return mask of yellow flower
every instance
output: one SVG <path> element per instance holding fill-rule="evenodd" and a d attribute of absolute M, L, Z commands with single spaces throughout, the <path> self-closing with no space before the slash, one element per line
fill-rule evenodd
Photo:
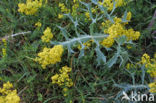
<path fill-rule="evenodd" d="M 86 49 L 90 47 L 91 47 L 92 42 L 95 42 L 93 40 L 89 40 L 86 42 L 82 44 L 86 47 L 83 49 Z M 81 45 L 78 45 L 78 49 L 80 50 L 82 48 Z"/>
<path fill-rule="evenodd" d="M 50 41 L 53 37 L 53 35 L 50 28 L 48 26 L 45 31 L 42 33 L 45 34 L 41 37 L 42 41 L 47 43 L 50 42 Z"/>
<path fill-rule="evenodd" d="M 108 8 L 108 11 L 111 11 L 113 8 L 114 3 L 113 0 L 104 0 L 103 4 L 102 2 L 99 2 L 99 4 L 104 6 L 104 7 Z M 124 5 L 125 5 L 125 1 L 123 0 L 115 0 L 116 4 L 116 6 L 115 4 L 116 8 L 120 7 Z"/>
<path fill-rule="evenodd" d="M 2 41 L 5 47 L 7 47 L 7 44 L 6 39 L 2 39 Z"/>
<path fill-rule="evenodd" d="M 3 84 L 3 88 L 8 89 L 13 88 L 13 86 L 10 82 L 6 82 L 8 83 Z"/>
<path fill-rule="evenodd" d="M 66 92 L 68 91 L 68 88 L 63 88 L 63 91 Z"/>
<path fill-rule="evenodd" d="M 62 73 L 66 73 L 71 72 L 72 69 L 66 66 L 63 66 L 65 67 L 61 67 L 63 68 L 59 70 L 61 74 Z"/>
<path fill-rule="evenodd" d="M 6 39 L 2 39 L 2 40 L 4 47 L 3 49 L 2 47 L 2 53 L 3 57 L 6 57 L 7 53 L 6 54 L 7 43 Z"/>
<path fill-rule="evenodd" d="M 52 48 L 44 48 L 42 52 L 38 53 L 38 57 L 35 58 L 35 61 L 39 62 L 39 65 L 40 63 L 43 68 L 44 69 L 45 69 L 47 65 L 53 64 L 57 64 L 56 63 L 61 61 L 61 57 L 63 53 L 64 49 L 63 51 L 63 46 L 61 45 L 57 45 Z"/>
<path fill-rule="evenodd" d="M 7 53 L 6 55 L 6 48 L 2 48 L 2 51 L 3 57 L 6 57 Z"/>
<path fill-rule="evenodd" d="M 5 101 L 7 101 L 7 103 L 19 103 L 20 101 L 20 99 L 18 95 L 17 96 L 17 92 L 18 91 L 14 90 L 6 96 Z"/>
<path fill-rule="evenodd" d="M 71 11 L 72 16 L 74 16 L 74 18 L 77 14 L 77 8 L 79 8 L 79 2 L 76 2 L 79 0 L 75 0 L 72 7 L 72 11 L 71 9 L 72 13 Z"/>
<path fill-rule="evenodd" d="M 127 18 L 126 18 L 129 22 L 131 20 L 131 16 L 132 16 L 131 12 L 128 12 L 127 14 Z"/>
<path fill-rule="evenodd" d="M 140 32 L 136 31 L 133 30 L 133 29 L 129 29 L 125 31 L 125 34 L 128 40 L 137 40 L 140 36 Z"/>
<path fill-rule="evenodd" d="M 52 83 L 55 84 L 60 85 L 58 86 L 63 87 L 63 92 L 64 96 L 67 96 L 68 93 L 67 92 L 69 87 L 72 87 L 73 85 L 72 79 L 70 79 L 69 74 L 71 72 L 72 68 L 65 66 L 63 67 L 59 70 L 60 73 L 59 74 L 55 74 L 55 75 L 51 77 Z"/>
<path fill-rule="evenodd" d="M 90 18 L 90 16 L 89 12 L 85 12 L 85 16 L 88 18 Z"/>
<path fill-rule="evenodd" d="M 103 2 L 99 1 L 98 3 L 101 5 L 103 5 Z"/>
<path fill-rule="evenodd" d="M 114 38 L 113 38 L 110 36 L 108 37 L 101 42 L 101 46 L 102 45 L 105 47 L 110 48 L 113 44 L 114 42 Z"/>
<path fill-rule="evenodd" d="M 124 30 L 125 32 L 123 25 L 119 23 L 115 23 L 117 24 L 114 24 L 108 28 L 108 29 L 107 33 L 113 37 L 113 38 L 124 35 Z"/>
<path fill-rule="evenodd" d="M 126 68 L 129 69 L 133 68 L 137 68 L 137 65 L 129 63 L 127 63 Z"/>
<path fill-rule="evenodd" d="M 106 28 L 109 28 L 107 27 L 111 26 L 111 21 L 107 20 L 104 22 L 102 22 L 102 26 Z M 104 33 L 106 33 L 105 31 Z M 106 30 L 106 29 L 105 28 L 105 30 Z"/>
<path fill-rule="evenodd" d="M 64 96 L 66 97 L 67 95 L 65 92 Z"/>
<path fill-rule="evenodd" d="M 1 93 L 0 98 L 0 103 L 20 103 L 20 98 L 17 94 L 17 91 L 16 90 L 12 90 L 13 86 L 10 82 L 5 83 L 3 84 L 3 88 L 0 88 L 0 95 Z"/>
<path fill-rule="evenodd" d="M 143 64 L 150 63 L 150 56 L 149 55 L 145 53 L 146 54 L 143 54 L 141 62 Z"/>
<path fill-rule="evenodd" d="M 36 25 L 35 26 L 39 28 L 43 25 L 39 22 L 38 22 L 34 24 Z"/>
<path fill-rule="evenodd" d="M 71 11 L 69 9 L 65 7 L 64 3 L 59 3 L 59 7 L 60 7 L 62 13 L 69 13 Z"/>
<path fill-rule="evenodd" d="M 92 13 L 96 13 L 96 9 L 94 8 L 91 9 Z"/>
<path fill-rule="evenodd" d="M 114 21 L 116 24 L 118 23 L 121 23 L 122 21 L 122 19 L 117 17 L 116 18 L 115 16 Z"/>
<path fill-rule="evenodd" d="M 130 49 L 133 47 L 129 45 L 128 46 L 127 44 L 127 48 Z"/>
<path fill-rule="evenodd" d="M 102 26 L 104 27 L 104 32 L 105 34 L 109 34 L 109 36 L 102 41 L 101 44 L 102 45 L 108 48 L 112 46 L 114 43 L 114 39 L 118 38 L 124 35 L 125 36 L 127 37 L 127 41 L 132 40 L 138 40 L 140 36 L 140 32 L 136 31 L 132 30 L 134 29 L 129 29 L 127 30 L 125 26 L 125 23 L 122 23 L 122 19 L 117 17 L 114 18 L 114 23 L 113 23 L 109 20 L 104 21 L 106 22 L 102 22 Z M 131 13 L 129 11 L 128 15 L 128 19 L 132 18 L 131 17 Z"/>
<path fill-rule="evenodd" d="M 145 65 L 146 69 L 147 69 L 147 73 L 149 73 L 151 77 L 156 77 L 156 58 L 155 57 L 152 59 L 151 60 L 149 55 L 145 53 L 144 55 L 143 53 L 143 55 L 140 62 L 138 63 Z"/>
<path fill-rule="evenodd" d="M 55 85 L 57 78 L 58 80 L 59 75 L 57 74 L 55 74 L 55 75 L 51 77 L 53 85 L 54 83 Z"/>
<path fill-rule="evenodd" d="M 0 96 L 0 103 L 5 103 L 5 98 L 2 96 Z"/>
<path fill-rule="evenodd" d="M 152 93 L 156 93 L 156 82 L 152 82 L 154 83 L 150 83 L 148 86 L 150 87 L 150 92 Z"/>
<path fill-rule="evenodd" d="M 58 18 L 60 19 L 63 18 L 63 14 L 58 14 Z"/>
<path fill-rule="evenodd" d="M 129 62 L 126 66 L 127 69 L 130 69 L 130 64 Z"/>
<path fill-rule="evenodd" d="M 31 0 L 27 0 L 26 3 L 19 3 L 18 6 L 19 7 L 18 12 L 23 13 L 25 13 L 27 15 L 33 15 L 37 13 L 38 9 L 42 7 L 42 0 L 37 0 L 33 1 Z"/>

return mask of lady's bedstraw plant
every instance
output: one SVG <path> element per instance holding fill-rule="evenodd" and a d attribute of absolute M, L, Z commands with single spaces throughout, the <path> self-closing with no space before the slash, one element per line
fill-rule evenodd
<path fill-rule="evenodd" d="M 50 42 L 50 41 L 53 37 L 53 35 L 51 31 L 50 27 L 47 27 L 45 31 L 42 33 L 45 34 L 41 37 L 42 41 L 42 42 L 46 42 L 46 43 Z"/>
<path fill-rule="evenodd" d="M 45 47 L 42 52 L 38 53 L 38 57 L 35 58 L 35 61 L 39 62 L 39 65 L 40 63 L 43 68 L 44 69 L 45 69 L 47 65 L 53 64 L 57 64 L 56 63 L 61 61 L 61 57 L 63 53 L 64 50 L 62 45 L 57 45 L 52 48 L 47 48 Z"/>
<path fill-rule="evenodd" d="M 13 89 L 13 85 L 9 82 L 5 83 L 4 83 L 2 88 L 0 88 L 0 103 L 20 103 L 20 98 L 17 94 L 17 90 L 13 90 L 12 87 Z"/>
<path fill-rule="evenodd" d="M 102 24 L 105 29 L 104 28 L 104 33 L 109 34 L 109 36 L 101 42 L 102 45 L 109 48 L 110 47 L 112 46 L 115 40 L 115 38 L 118 38 L 124 35 L 127 37 L 127 41 L 132 40 L 137 40 L 140 36 L 140 32 L 136 31 L 135 32 L 132 28 L 130 29 L 126 29 L 125 26 L 130 21 L 131 17 L 131 12 L 128 12 L 127 15 L 126 20 L 128 21 L 124 23 L 122 22 L 122 18 L 115 17 L 113 20 L 114 20 L 114 23 L 110 23 L 112 22 L 110 21 L 109 20 L 102 23 Z"/>
<path fill-rule="evenodd" d="M 156 81 L 153 82 L 148 85 L 150 89 L 149 91 L 152 93 L 156 93 Z"/>
<path fill-rule="evenodd" d="M 42 52 L 38 53 L 38 57 L 34 59 L 36 60 L 35 61 L 39 62 L 39 64 L 41 64 L 44 69 L 45 69 L 47 65 L 53 64 L 57 64 L 56 63 L 61 61 L 61 57 L 63 53 L 64 49 L 63 51 L 63 46 L 61 45 L 57 45 L 52 48 L 49 48 L 45 47 Z M 47 27 L 43 33 L 43 34 L 42 38 L 41 36 L 42 42 L 49 43 L 52 38 L 53 38 L 53 33 L 52 35 L 51 28 L 49 27 Z"/>
<path fill-rule="evenodd" d="M 151 77 L 155 78 L 154 79 L 154 82 L 149 84 L 151 94 L 152 93 L 156 93 L 156 79 L 155 81 L 156 75 L 156 52 L 153 59 L 152 58 L 151 60 L 149 55 L 145 53 L 142 57 L 142 59 L 140 63 L 143 65 L 145 65 L 145 67 L 147 71 L 147 73 L 149 73 Z"/>
<path fill-rule="evenodd" d="M 52 81 L 52 84 L 56 84 L 63 88 L 63 92 L 64 96 L 67 96 L 69 88 L 73 86 L 73 83 L 71 78 L 70 80 L 69 74 L 71 71 L 73 69 L 66 66 L 63 66 L 65 67 L 61 67 L 63 68 L 59 70 L 60 73 L 59 74 L 55 74 L 55 75 L 51 77 Z"/>
<path fill-rule="evenodd" d="M 111 11 L 113 8 L 114 7 L 114 3 L 113 0 L 101 0 L 101 1 L 99 0 L 99 4 L 102 5 L 108 9 L 108 11 Z M 120 7 L 126 4 L 125 0 L 114 0 L 116 4 L 115 5 L 117 9 L 117 7 Z M 102 2 L 101 2 L 102 1 Z"/>
<path fill-rule="evenodd" d="M 137 62 L 139 63 L 133 64 L 128 63 L 127 65 L 127 69 L 136 68 L 141 68 L 142 65 L 144 65 L 146 69 L 147 73 L 149 73 L 151 77 L 155 78 L 156 76 L 156 54 L 155 52 L 154 58 L 152 58 L 147 54 L 145 52 L 141 58 L 141 61 Z"/>
<path fill-rule="evenodd" d="M 61 11 L 61 12 L 62 13 L 58 14 L 58 18 L 60 19 L 64 17 L 63 13 L 64 14 L 72 13 L 71 14 L 74 18 L 77 14 L 78 9 L 77 11 L 78 7 L 79 9 L 79 0 L 74 0 L 72 1 L 73 5 L 72 3 L 72 8 L 70 9 L 67 8 L 64 3 L 59 3 L 59 7 Z"/>
<path fill-rule="evenodd" d="M 151 77 L 156 77 L 156 55 L 155 53 L 153 60 L 152 58 L 151 60 L 149 55 L 145 53 L 142 57 L 141 64 L 145 65 L 146 70 L 147 68 L 147 73 L 149 73 Z"/>
<path fill-rule="evenodd" d="M 156 93 L 156 79 L 155 81 L 156 75 L 156 54 L 155 52 L 154 58 L 151 59 L 149 55 L 145 53 L 141 58 L 141 59 L 138 63 L 134 64 L 132 64 L 128 63 L 127 69 L 124 69 L 131 75 L 132 79 L 132 84 L 124 83 L 116 84 L 114 81 L 114 86 L 120 88 L 120 93 L 119 91 L 115 99 L 115 100 L 119 100 L 119 97 L 123 96 L 123 92 L 127 93 L 127 95 L 130 91 L 134 91 L 135 93 L 142 92 L 142 90 L 145 91 L 147 91 L 147 94 L 149 92 L 146 90 L 149 90 L 150 93 Z M 154 82 L 151 83 L 147 85 L 145 83 L 145 76 L 146 78 L 145 74 L 147 74 L 144 72 L 147 72 L 152 78 L 153 76 Z M 136 73 L 129 71 L 132 69 L 140 69 L 136 71 L 139 71 L 139 74 L 141 71 L 141 79 L 142 80 L 138 81 L 138 76 L 136 79 L 135 73 L 136 75 Z M 141 84 L 138 83 L 141 82 Z M 137 83 L 136 81 L 137 80 Z"/>
<path fill-rule="evenodd" d="M 27 0 L 26 3 L 19 3 L 18 6 L 19 7 L 18 12 L 23 13 L 25 13 L 27 15 L 35 15 L 38 11 L 38 9 L 42 7 L 44 4 L 43 3 L 45 3 L 46 5 L 47 1 L 48 0 Z M 43 1 L 44 1 L 45 2 L 43 2 Z"/>
<path fill-rule="evenodd" d="M 156 93 L 156 79 L 155 81 L 156 75 L 156 54 L 155 52 L 154 58 L 150 59 L 152 58 L 147 54 L 145 52 L 141 58 L 141 61 L 137 62 L 139 63 L 133 64 L 128 63 L 127 65 L 127 69 L 131 69 L 134 68 L 135 69 L 140 68 L 144 68 L 144 66 L 146 71 L 154 80 L 154 82 L 153 82 L 148 85 L 150 89 L 149 91 L 152 93 Z"/>

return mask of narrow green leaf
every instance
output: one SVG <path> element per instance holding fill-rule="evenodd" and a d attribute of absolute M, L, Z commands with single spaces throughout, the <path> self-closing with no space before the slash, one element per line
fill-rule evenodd
<path fill-rule="evenodd" d="M 110 68 L 111 67 L 115 64 L 117 60 L 119 55 L 116 53 L 115 54 L 107 63 L 107 66 Z"/>

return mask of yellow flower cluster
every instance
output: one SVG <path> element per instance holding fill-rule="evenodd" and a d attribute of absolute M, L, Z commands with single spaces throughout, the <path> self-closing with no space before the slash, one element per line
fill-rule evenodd
<path fill-rule="evenodd" d="M 42 33 L 45 34 L 41 37 L 42 41 L 47 43 L 50 42 L 50 41 L 53 37 L 53 35 L 51 31 L 51 28 L 47 27 L 45 31 Z"/>
<path fill-rule="evenodd" d="M 38 28 L 40 28 L 42 26 L 41 22 L 37 22 L 36 24 L 35 22 L 35 26 Z"/>
<path fill-rule="evenodd" d="M 59 3 L 59 7 L 60 7 L 62 13 L 69 13 L 71 11 L 69 9 L 65 7 L 64 3 Z"/>
<path fill-rule="evenodd" d="M 114 3 L 113 0 L 104 0 L 104 2 L 100 2 L 99 0 L 99 4 L 104 6 L 105 7 L 110 11 L 114 8 L 113 7 Z M 115 7 L 118 8 L 116 7 L 120 7 L 126 4 L 124 0 L 114 0 L 116 3 Z"/>
<path fill-rule="evenodd" d="M 64 87 L 66 88 L 63 88 L 63 92 L 64 96 L 67 96 L 68 92 L 67 94 L 68 90 L 69 92 L 68 88 Z"/>
<path fill-rule="evenodd" d="M 73 83 L 72 79 L 69 78 L 69 74 L 71 71 L 73 69 L 66 66 L 63 66 L 65 67 L 61 67 L 63 68 L 59 70 L 60 74 L 55 74 L 55 75 L 51 77 L 52 81 L 52 84 L 58 84 L 58 85 L 63 87 L 63 90 L 64 96 L 68 96 L 67 95 L 68 88 L 73 86 Z"/>
<path fill-rule="evenodd" d="M 86 47 L 83 49 L 87 49 L 88 47 L 92 47 L 91 46 L 94 41 L 95 40 L 90 40 L 82 44 Z M 78 49 L 80 50 L 82 48 L 81 45 L 78 45 Z"/>
<path fill-rule="evenodd" d="M 71 15 L 72 13 L 72 16 L 76 16 L 77 14 L 77 9 L 79 6 L 79 1 L 78 0 L 74 0 L 73 3 Z"/>
<path fill-rule="evenodd" d="M 139 66 L 136 64 L 127 63 L 126 68 L 128 69 L 135 68 L 135 69 Z"/>
<path fill-rule="evenodd" d="M 70 13 L 70 9 L 69 9 L 65 7 L 64 3 L 59 3 L 59 7 L 60 7 L 62 13 L 66 13 L 64 14 Z M 59 19 L 63 18 L 63 14 L 58 14 L 58 17 Z"/>
<path fill-rule="evenodd" d="M 111 21 L 107 20 L 104 22 L 102 22 L 102 27 L 107 28 L 111 26 Z M 119 18 L 119 20 L 120 20 L 120 19 Z M 107 29 L 106 28 L 106 30 L 107 30 Z"/>
<path fill-rule="evenodd" d="M 77 8 L 79 7 L 79 3 L 78 0 L 73 0 L 73 4 L 71 9 L 69 9 L 63 4 L 65 3 L 59 3 L 59 8 L 60 6 L 61 12 L 62 14 L 58 14 L 58 18 L 60 19 L 63 18 L 63 14 L 65 14 L 71 13 L 72 16 L 76 16 L 77 14 Z"/>
<path fill-rule="evenodd" d="M 145 65 L 146 69 L 147 69 L 147 73 L 149 73 L 151 77 L 156 78 L 156 52 L 153 59 L 152 58 L 151 60 L 149 55 L 145 53 L 144 55 L 143 53 L 143 55 L 140 62 L 138 63 L 144 65 Z M 156 93 L 156 80 L 154 80 L 154 82 L 149 84 L 148 86 L 150 87 L 150 92 L 152 93 Z"/>
<path fill-rule="evenodd" d="M 115 17 L 114 19 L 114 23 L 111 23 L 108 19 L 107 21 L 102 23 L 102 27 L 103 25 L 105 29 L 104 28 L 104 33 L 109 34 L 109 36 L 102 41 L 101 44 L 102 45 L 108 48 L 112 46 L 114 43 L 114 39 L 120 37 L 124 35 L 126 36 L 128 41 L 131 40 L 137 40 L 140 36 L 140 32 L 136 31 L 132 30 L 134 29 L 128 29 L 128 31 L 125 27 L 126 24 L 128 24 L 128 22 L 124 23 L 123 24 L 121 18 L 119 18 Z M 127 21 L 130 21 L 131 17 L 131 12 L 128 12 L 127 15 Z"/>
<path fill-rule="evenodd" d="M 27 0 L 26 3 L 19 3 L 18 6 L 19 7 L 18 12 L 23 13 L 25 13 L 27 15 L 33 15 L 37 13 L 38 9 L 42 7 L 42 0 Z"/>
<path fill-rule="evenodd" d="M 151 82 L 148 86 L 150 87 L 150 90 L 148 90 L 152 93 L 156 93 L 156 81 L 152 83 Z"/>
<path fill-rule="evenodd" d="M 89 12 L 85 12 L 85 15 L 87 19 L 90 19 L 90 15 Z"/>
<path fill-rule="evenodd" d="M 130 45 L 125 46 L 128 48 L 126 49 L 131 49 L 133 47 Z"/>
<path fill-rule="evenodd" d="M 85 12 L 85 17 L 86 15 L 85 21 L 90 20 L 91 20 L 89 12 Z M 98 7 L 96 6 L 95 8 L 91 8 L 91 10 L 92 14 L 96 14 L 97 12 Z"/>
<path fill-rule="evenodd" d="M 3 84 L 3 88 L 0 88 L 0 103 L 20 103 L 20 98 L 17 94 L 17 90 L 12 90 L 13 86 L 10 82 L 5 83 Z"/>
<path fill-rule="evenodd" d="M 145 67 L 147 71 L 147 73 L 149 73 L 151 77 L 156 78 L 156 52 L 153 59 L 152 58 L 151 60 L 149 55 L 145 53 L 146 54 L 143 54 L 142 58 L 141 56 L 141 61 L 135 64 L 132 64 L 128 63 L 126 67 L 128 69 L 140 67 L 141 65 L 145 65 Z M 156 93 L 156 80 L 153 80 L 155 81 L 149 84 L 148 85 L 150 89 L 149 91 L 152 93 Z"/>
<path fill-rule="evenodd" d="M 58 18 L 60 19 L 63 18 L 63 14 L 58 14 Z"/>
<path fill-rule="evenodd" d="M 154 58 L 151 59 L 149 55 L 145 53 L 146 54 L 143 54 L 142 58 L 141 56 L 141 61 L 135 64 L 136 65 L 128 63 L 127 65 L 127 69 L 140 67 L 140 65 L 145 65 L 145 67 L 147 71 L 147 73 L 149 73 L 151 77 L 154 77 L 155 79 L 156 75 L 156 54 L 155 52 Z"/>
<path fill-rule="evenodd" d="M 114 43 L 114 38 L 110 36 L 109 36 L 101 42 L 101 46 L 102 44 L 103 46 L 108 48 L 112 46 Z"/>
<path fill-rule="evenodd" d="M 132 16 L 131 12 L 129 12 L 128 11 L 126 20 L 130 21 Z"/>
<path fill-rule="evenodd" d="M 146 68 L 148 73 L 149 73 L 151 77 L 156 77 L 156 52 L 153 59 L 152 58 L 151 60 L 149 55 L 145 53 L 142 57 L 142 59 L 140 63 L 145 65 Z"/>
<path fill-rule="evenodd" d="M 150 56 L 149 55 L 145 53 L 145 55 L 144 53 L 141 59 L 141 63 L 144 64 L 146 64 L 146 68 L 148 65 L 149 62 L 150 64 Z"/>
<path fill-rule="evenodd" d="M 7 44 L 6 39 L 2 39 L 2 40 L 4 47 L 3 49 L 2 47 L 2 53 L 3 57 L 6 57 L 7 54 L 6 53 Z"/>
<path fill-rule="evenodd" d="M 54 84 L 59 84 L 57 85 L 62 86 L 71 87 L 73 84 L 72 79 L 69 78 L 69 74 L 67 73 L 70 73 L 72 69 L 66 66 L 63 66 L 65 67 L 61 67 L 63 68 L 59 70 L 60 74 L 55 74 L 55 75 L 51 77 L 53 85 Z"/>
<path fill-rule="evenodd" d="M 57 64 L 56 63 L 61 61 L 61 57 L 63 53 L 64 49 L 63 51 L 63 46 L 61 45 L 57 45 L 52 48 L 47 48 L 45 47 L 42 52 L 38 53 L 38 57 L 35 58 L 36 63 L 37 62 L 39 62 L 39 65 L 40 63 L 43 68 L 44 69 L 45 69 L 47 65 L 53 64 Z"/>
<path fill-rule="evenodd" d="M 124 32 L 128 40 L 138 40 L 140 36 L 140 32 L 138 31 L 134 31 L 133 29 L 129 29 Z"/>

